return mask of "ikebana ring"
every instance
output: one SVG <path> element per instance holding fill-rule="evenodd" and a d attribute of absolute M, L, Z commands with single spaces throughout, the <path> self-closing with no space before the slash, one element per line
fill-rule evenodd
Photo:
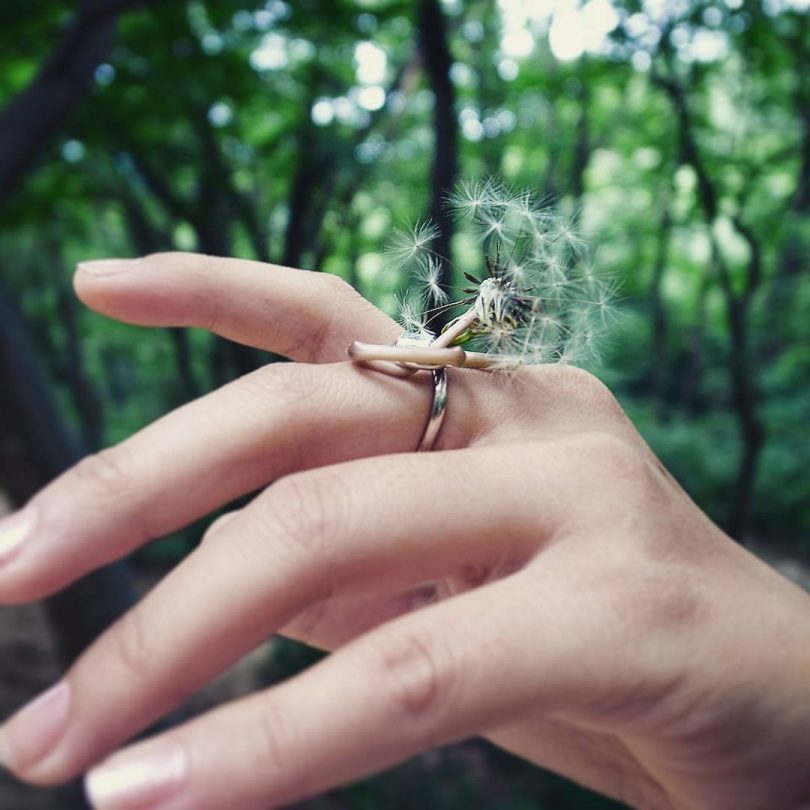
<path fill-rule="evenodd" d="M 430 451 L 434 447 L 446 414 L 448 395 L 446 366 L 461 366 L 465 365 L 466 353 L 460 347 L 448 348 L 430 348 L 435 337 L 428 332 L 416 333 L 404 332 L 393 345 L 368 344 L 356 341 L 349 346 L 349 355 L 355 364 L 400 377 L 409 376 L 420 370 L 431 371 L 433 383 L 432 401 L 429 415 L 416 452 Z"/>

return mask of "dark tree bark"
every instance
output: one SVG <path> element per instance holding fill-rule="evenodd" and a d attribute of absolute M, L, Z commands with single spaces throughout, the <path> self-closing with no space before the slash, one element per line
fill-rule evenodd
<path fill-rule="evenodd" d="M 702 158 L 695 134 L 691 111 L 688 105 L 684 89 L 675 79 L 655 73 L 654 80 L 666 93 L 676 113 L 680 163 L 693 167 L 697 179 L 699 202 L 704 211 L 707 222 L 714 223 L 718 213 L 718 196 L 713 179 L 711 178 Z"/>
<path fill-rule="evenodd" d="M 795 285 L 800 276 L 810 270 L 810 242 L 802 225 L 810 213 L 810 83 L 806 80 L 810 67 L 810 50 L 806 46 L 810 24 L 807 15 L 797 18 L 797 30 L 794 36 L 787 39 L 795 66 L 793 73 L 795 85 L 793 96 L 794 108 L 799 125 L 800 138 L 798 147 L 799 163 L 791 203 L 782 222 L 782 239 L 777 251 L 765 306 L 765 326 L 760 358 L 763 365 L 772 363 L 782 347 L 785 323 L 795 311 L 794 303 Z"/>
<path fill-rule="evenodd" d="M 126 187 L 122 187 L 119 192 L 125 215 L 124 219 L 136 254 L 143 255 L 172 249 L 172 241 L 169 234 L 158 231 L 151 223 L 138 196 Z M 181 391 L 177 399 L 179 404 L 199 397 L 202 392 L 192 369 L 191 356 L 187 330 L 183 328 L 170 328 L 168 331 L 172 339 Z"/>
<path fill-rule="evenodd" d="M 64 354 L 65 361 L 63 365 L 65 381 L 71 393 L 79 418 L 84 446 L 93 451 L 100 449 L 103 443 L 104 429 L 104 411 L 98 392 L 89 377 L 85 369 L 84 350 L 79 333 L 77 313 L 77 302 L 71 286 L 60 278 L 54 282 L 57 293 L 57 302 L 59 317 L 67 338 Z"/>
<path fill-rule="evenodd" d="M 719 265 L 721 272 L 721 284 L 725 292 L 727 304 L 727 315 L 732 342 L 731 366 L 733 398 L 742 438 L 742 456 L 732 497 L 728 529 L 732 536 L 742 539 L 748 526 L 759 458 L 765 439 L 765 431 L 757 410 L 757 394 L 754 375 L 750 367 L 753 362 L 749 336 L 748 315 L 751 298 L 761 283 L 763 264 L 761 246 L 752 229 L 740 219 L 735 218 L 735 227 L 749 245 L 749 252 L 744 289 L 739 295 L 734 291 L 730 275 L 723 259 L 719 256 Z"/>
<path fill-rule="evenodd" d="M 0 283 L 0 377 L 3 381 L 0 391 L 0 475 L 5 489 L 16 506 L 20 506 L 47 483 L 82 458 L 84 450 L 67 428 L 54 402 L 21 318 L 4 288 Z M 125 564 L 115 564 L 83 578 L 45 602 L 62 661 L 68 665 L 103 630 L 135 601 L 134 586 Z"/>
<path fill-rule="evenodd" d="M 0 111 L 0 206 L 7 202 L 19 182 L 29 172 L 47 141 L 57 132 L 66 115 L 89 93 L 95 68 L 106 57 L 112 45 L 118 15 L 136 4 L 131 0 L 86 0 L 67 26 L 62 39 L 35 79 Z M 0 286 L 0 416 L 0 476 L 15 505 L 21 505 L 53 478 L 79 460 L 85 451 L 69 432 L 51 396 L 23 321 L 4 286 Z M 105 628 L 135 601 L 134 585 L 123 562 L 92 573 L 46 601 L 46 608 L 62 661 L 67 665 Z"/>
<path fill-rule="evenodd" d="M 667 354 L 668 320 L 666 307 L 662 295 L 662 286 L 668 260 L 671 235 L 672 221 L 669 200 L 666 200 L 658 226 L 655 255 L 653 261 L 652 274 L 649 293 L 649 303 L 652 322 L 652 335 L 649 378 L 650 393 L 660 419 L 663 415 L 666 403 L 666 379 L 667 364 L 663 361 Z"/>
<path fill-rule="evenodd" d="M 133 163 L 149 190 L 163 207 L 170 219 L 188 222 L 194 230 L 200 252 L 215 256 L 231 256 L 231 229 L 238 214 L 244 217 L 244 209 L 250 202 L 239 198 L 239 194 L 233 186 L 229 170 L 224 161 L 218 144 L 204 113 L 197 110 L 193 119 L 199 154 L 200 173 L 197 179 L 196 204 L 176 193 L 160 172 L 154 169 L 150 159 L 133 148 L 131 152 Z M 265 362 L 266 358 L 254 348 L 219 339 L 214 345 L 212 364 L 213 375 L 217 384 L 222 384 L 254 370 Z M 184 336 L 174 336 L 181 368 L 187 357 Z M 266 256 L 266 247 L 261 257 Z"/>
<path fill-rule="evenodd" d="M 334 246 L 330 238 L 325 235 L 322 226 L 323 218 L 329 209 L 336 213 L 340 229 L 353 228 L 352 203 L 358 191 L 362 189 L 365 178 L 373 169 L 372 164 L 361 164 L 353 157 L 356 150 L 372 133 L 379 129 L 383 138 L 387 141 L 398 117 L 390 114 L 390 105 L 386 105 L 372 114 L 366 126 L 358 130 L 350 143 L 349 154 L 335 166 L 335 170 L 344 167 L 339 175 L 332 173 L 335 178 L 334 185 L 330 185 L 330 195 L 325 197 L 319 208 L 317 226 L 313 227 L 315 248 L 312 269 L 320 269 L 326 257 L 332 253 Z M 412 92 L 417 83 L 418 76 L 421 72 L 418 59 L 414 57 L 406 62 L 397 72 L 385 95 L 387 96 L 394 92 L 401 92 L 406 95 Z M 352 267 L 350 271 L 354 280 L 353 284 L 357 287 L 356 269 Z M 380 127 L 383 120 L 387 121 L 386 127 Z"/>
<path fill-rule="evenodd" d="M 765 439 L 765 430 L 758 411 L 758 394 L 749 336 L 749 312 L 751 300 L 762 281 L 762 251 L 753 230 L 738 217 L 734 219 L 734 227 L 749 245 L 749 257 L 745 269 L 745 278 L 742 291 L 737 292 L 724 256 L 712 235 L 712 229 L 718 216 L 720 193 L 702 157 L 685 91 L 677 79 L 657 74 L 653 78 L 669 97 L 677 118 L 680 160 L 694 169 L 697 181 L 699 202 L 711 240 L 714 264 L 724 298 L 730 339 L 728 359 L 732 398 L 741 445 L 741 459 L 733 486 L 726 528 L 738 541 L 743 542 L 747 531 L 759 460 Z"/>
<path fill-rule="evenodd" d="M 810 70 L 810 49 L 807 45 L 810 28 L 810 20 L 807 15 L 801 15 L 796 18 L 797 29 L 794 35 L 788 39 L 795 64 L 793 79 L 795 83 L 794 104 L 799 120 L 801 136 L 799 151 L 800 157 L 800 164 L 795 192 L 791 207 L 793 211 L 803 214 L 810 213 L 810 83 L 806 80 Z"/>
<path fill-rule="evenodd" d="M 206 254 L 217 256 L 231 256 L 232 239 L 230 231 L 235 215 L 234 196 L 229 169 L 225 164 L 219 145 L 209 124 L 206 111 L 200 110 L 194 114 L 195 132 L 199 146 L 197 193 L 199 204 L 195 207 L 192 223 L 196 232 L 200 251 Z"/>
<path fill-rule="evenodd" d="M 108 55 L 113 45 L 117 20 L 119 15 L 137 4 L 136 0 L 85 0 L 67 26 L 61 41 L 32 82 L 0 111 L 0 207 L 5 202 L 18 182 L 28 172 L 46 143 L 58 130 L 63 120 L 88 93 L 91 88 L 95 69 Z"/>
<path fill-rule="evenodd" d="M 439 233 L 434 248 L 440 259 L 442 269 L 440 279 L 441 286 L 447 290 L 451 285 L 453 221 L 445 201 L 453 187 L 458 171 L 458 132 L 456 110 L 456 92 L 450 76 L 452 60 L 448 36 L 446 19 L 438 0 L 421 0 L 417 14 L 419 44 L 425 68 L 434 97 L 433 121 L 435 142 L 434 160 L 431 175 L 431 200 L 428 215 L 438 228 Z M 433 322 L 439 330 L 444 324 L 438 317 Z"/>
<path fill-rule="evenodd" d="M 0 281 L 0 444 L 0 483 L 14 506 L 19 507 L 47 483 L 79 460 L 84 454 L 84 450 L 67 428 L 51 395 L 23 321 Z M 85 576 L 43 602 L 60 663 L 66 669 L 93 640 L 128 609 L 137 599 L 134 582 L 126 563 L 118 562 Z M 58 805 L 65 810 L 81 810 L 87 806 L 80 783 L 76 780 L 56 790 Z"/>
<path fill-rule="evenodd" d="M 590 159 L 592 151 L 590 125 L 590 115 L 589 111 L 590 93 L 588 85 L 583 81 L 580 96 L 581 107 L 579 116 L 577 120 L 571 176 L 571 189 L 574 199 L 579 202 L 582 198 L 585 190 L 585 175 Z"/>
<path fill-rule="evenodd" d="M 334 167 L 331 161 L 324 161 L 317 151 L 312 124 L 307 117 L 298 133 L 298 159 L 292 176 L 287 203 L 288 218 L 285 233 L 282 263 L 288 267 L 299 267 L 306 249 L 314 245 L 314 236 L 311 232 L 311 211 L 321 193 L 319 187 L 330 183 Z M 306 111 L 312 105 L 307 102 Z"/>
<path fill-rule="evenodd" d="M 701 387 L 706 365 L 706 354 L 705 345 L 709 293 L 711 289 L 711 276 L 707 272 L 702 279 L 696 302 L 694 319 L 684 344 L 683 370 L 679 377 L 679 381 L 677 397 L 687 414 L 694 417 L 703 409 L 704 405 L 701 395 Z"/>

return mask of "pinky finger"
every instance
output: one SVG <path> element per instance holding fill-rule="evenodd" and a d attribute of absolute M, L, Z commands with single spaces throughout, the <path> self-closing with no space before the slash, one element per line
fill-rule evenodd
<path fill-rule="evenodd" d="M 276 807 L 383 769 L 425 750 L 503 724 L 516 716 L 543 684 L 553 693 L 559 668 L 547 660 L 536 661 L 538 628 L 529 629 L 525 617 L 529 588 L 518 574 L 388 623 L 353 642 L 303 674 L 275 688 L 214 711 L 185 726 L 117 754 L 87 775 L 88 796 L 97 810 L 209 810 L 233 806 L 246 810 Z M 555 658 L 566 657 L 569 667 L 576 658 L 570 644 L 549 643 Z M 560 615 L 557 609 L 537 611 L 542 615 Z"/>

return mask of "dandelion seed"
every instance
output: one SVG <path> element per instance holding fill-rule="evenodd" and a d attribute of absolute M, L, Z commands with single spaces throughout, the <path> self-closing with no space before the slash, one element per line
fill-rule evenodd
<path fill-rule="evenodd" d="M 596 296 L 594 302 L 594 309 L 603 324 L 616 320 L 618 316 L 618 311 L 615 305 L 619 290 L 619 284 L 613 280 L 605 282 L 597 282 Z"/>
<path fill-rule="evenodd" d="M 428 312 L 436 313 L 463 304 L 467 312 L 453 320 L 435 342 L 437 346 L 463 345 L 486 353 L 495 367 L 509 367 L 519 363 L 555 362 L 576 363 L 595 356 L 606 324 L 614 317 L 615 284 L 600 278 L 587 243 L 580 232 L 574 208 L 554 208 L 528 191 L 514 189 L 492 179 L 462 182 L 448 198 L 449 207 L 477 236 L 483 250 L 486 272 L 483 279 L 464 269 L 457 271 L 472 285 L 463 291 L 470 297 L 453 302 L 441 283 L 441 264 L 429 247 L 439 231 L 431 223 L 420 223 L 408 234 L 396 234 L 390 251 L 397 265 L 411 264 L 419 295 L 403 300 L 401 319 L 410 331 L 424 330 Z"/>
<path fill-rule="evenodd" d="M 517 286 L 526 278 L 527 268 L 525 263 L 517 262 L 512 261 L 505 269 L 505 273 Z"/>
<path fill-rule="evenodd" d="M 443 305 L 449 301 L 450 297 L 446 290 L 441 286 L 442 265 L 435 256 L 429 255 L 424 262 L 418 263 L 415 273 L 416 279 L 423 288 L 427 298 L 430 303 L 436 305 Z"/>
<path fill-rule="evenodd" d="M 461 182 L 448 198 L 450 208 L 459 218 L 472 220 L 477 217 L 488 199 L 489 193 L 487 183 L 471 180 L 466 180 Z"/>
<path fill-rule="evenodd" d="M 527 190 L 517 191 L 514 197 L 512 204 L 518 215 L 528 223 L 534 220 L 538 213 L 534 201 L 533 195 Z"/>
<path fill-rule="evenodd" d="M 430 254 L 430 246 L 439 234 L 439 227 L 429 221 L 417 222 L 410 231 L 394 230 L 387 252 L 395 261 L 398 266 L 404 266 L 421 257 L 427 258 Z"/>
<path fill-rule="evenodd" d="M 410 289 L 398 297 L 398 303 L 399 315 L 398 320 L 405 332 L 423 334 L 426 330 L 425 300 L 419 291 Z"/>
<path fill-rule="evenodd" d="M 480 226 L 484 240 L 494 237 L 503 237 L 505 224 L 503 218 L 503 211 L 496 211 L 498 212 L 483 214 L 480 219 Z"/>

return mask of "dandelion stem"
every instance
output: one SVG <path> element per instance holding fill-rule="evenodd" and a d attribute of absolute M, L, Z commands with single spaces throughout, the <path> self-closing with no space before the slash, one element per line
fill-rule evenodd
<path fill-rule="evenodd" d="M 475 323 L 479 319 L 474 306 L 457 319 L 430 344 L 431 350 L 443 349 L 449 346 Z"/>
<path fill-rule="evenodd" d="M 479 352 L 473 352 L 467 351 L 465 354 L 464 368 L 473 369 L 482 369 L 505 368 L 518 365 L 522 362 L 520 357 L 500 356 Z"/>
<path fill-rule="evenodd" d="M 411 363 L 422 366 L 463 366 L 465 361 L 465 351 L 460 347 L 445 348 L 421 347 L 399 346 L 370 344 L 355 340 L 349 347 L 349 355 L 354 362 L 361 363 L 380 361 L 388 361 L 406 363 Z"/>

